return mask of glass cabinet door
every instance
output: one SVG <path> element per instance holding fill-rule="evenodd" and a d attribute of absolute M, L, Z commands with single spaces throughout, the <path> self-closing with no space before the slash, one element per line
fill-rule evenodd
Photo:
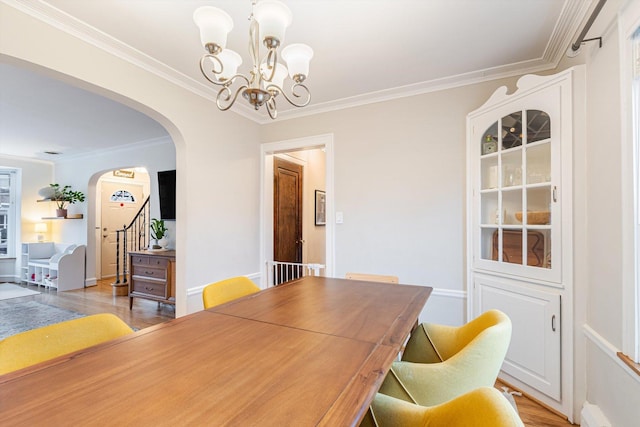
<path fill-rule="evenodd" d="M 490 125 L 479 138 L 480 150 L 480 258 L 502 264 L 511 264 L 550 270 L 553 245 L 551 239 L 552 219 L 551 215 L 554 192 L 551 161 L 551 129 L 553 125 L 547 112 L 535 109 L 526 109 L 511 112 Z"/>

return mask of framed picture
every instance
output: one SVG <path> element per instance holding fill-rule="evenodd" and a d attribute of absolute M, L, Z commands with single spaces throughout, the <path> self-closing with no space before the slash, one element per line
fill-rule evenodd
<path fill-rule="evenodd" d="M 315 225 L 320 226 L 326 225 L 326 196 L 324 191 L 319 190 L 315 190 Z"/>

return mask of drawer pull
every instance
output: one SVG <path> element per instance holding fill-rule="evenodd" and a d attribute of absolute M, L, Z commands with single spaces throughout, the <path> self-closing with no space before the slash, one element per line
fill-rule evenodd
<path fill-rule="evenodd" d="M 145 287 L 145 290 L 149 291 L 153 291 L 155 289 L 151 287 Z"/>
<path fill-rule="evenodd" d="M 155 273 L 152 271 L 153 272 L 145 271 L 145 274 L 149 275 L 153 275 Z"/>

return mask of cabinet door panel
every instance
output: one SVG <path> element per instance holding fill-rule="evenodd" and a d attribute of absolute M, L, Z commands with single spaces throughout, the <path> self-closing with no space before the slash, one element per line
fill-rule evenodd
<path fill-rule="evenodd" d="M 561 126 L 561 104 L 562 92 L 560 87 L 550 86 L 523 97 L 515 97 L 509 102 L 501 104 L 494 109 L 476 114 L 470 119 L 469 152 L 470 162 L 473 167 L 471 225 L 474 249 L 473 265 L 475 269 L 497 272 L 554 283 L 562 287 L 561 253 L 562 215 L 559 190 L 561 182 L 561 146 L 567 139 Z M 509 241 L 502 241 L 503 237 L 520 231 L 522 236 L 519 240 L 521 248 L 507 256 L 492 257 L 492 253 L 509 254 L 503 247 L 510 246 Z M 532 252 L 524 256 L 525 251 L 530 245 L 527 240 L 533 230 L 544 235 L 539 247 L 543 254 Z"/>
<path fill-rule="evenodd" d="M 511 281 L 507 282 L 499 279 L 480 276 L 476 276 L 475 285 L 477 313 L 492 309 L 499 309 L 511 318 L 513 329 L 511 343 L 503 365 L 503 371 L 555 399 L 560 401 L 561 393 L 560 316 L 560 294 L 556 292 L 547 292 L 531 288 L 524 282 L 520 285 Z"/>

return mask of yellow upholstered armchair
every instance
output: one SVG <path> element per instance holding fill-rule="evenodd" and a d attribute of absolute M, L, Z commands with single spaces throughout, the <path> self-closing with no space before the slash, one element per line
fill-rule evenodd
<path fill-rule="evenodd" d="M 117 316 L 107 313 L 102 313 L 71 320 L 27 331 L 10 336 L 0 342 L 0 375 L 4 374 L 92 346 L 123 336 L 133 333 L 132 329 Z"/>
<path fill-rule="evenodd" d="M 448 401 L 479 387 L 493 387 L 505 357 L 510 341 L 512 328 L 510 319 L 499 310 L 489 310 L 463 326 L 457 327 L 429 324 L 422 324 L 412 333 L 400 362 L 394 362 L 380 389 L 381 393 L 424 406 L 432 406 Z"/>
<path fill-rule="evenodd" d="M 424 427 L 428 426 L 457 427 L 524 427 L 523 423 L 512 406 L 498 390 L 488 387 L 476 389 L 444 403 L 434 406 L 428 407 L 412 404 L 393 397 L 378 393 L 371 406 L 371 410 L 361 424 L 361 427 Z"/>
<path fill-rule="evenodd" d="M 204 289 L 202 294 L 204 307 L 206 309 L 228 302 L 241 297 L 247 295 L 260 291 L 260 288 L 256 285 L 248 278 L 244 276 L 235 277 L 227 279 L 207 285 Z"/>

